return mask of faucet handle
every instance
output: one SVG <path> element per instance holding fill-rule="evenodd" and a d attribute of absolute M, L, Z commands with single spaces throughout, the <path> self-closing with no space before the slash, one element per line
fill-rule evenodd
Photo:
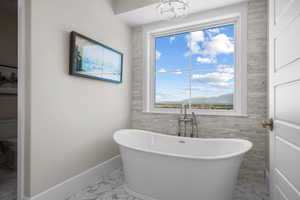
<path fill-rule="evenodd" d="M 198 124 L 196 116 L 194 112 L 192 112 L 193 124 L 194 126 L 195 124 L 196 131 L 196 135 L 195 133 L 196 137 L 199 137 L 199 133 Z"/>

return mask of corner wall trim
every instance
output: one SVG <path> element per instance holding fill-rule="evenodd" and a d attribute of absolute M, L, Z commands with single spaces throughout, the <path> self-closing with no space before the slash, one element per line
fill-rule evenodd
<path fill-rule="evenodd" d="M 70 178 L 65 181 L 54 186 L 47 190 L 36 195 L 32 197 L 26 197 L 22 200 L 64 200 L 68 197 L 79 192 L 84 188 L 90 185 L 92 185 L 96 183 L 101 177 L 111 173 L 113 171 L 121 167 L 122 163 L 120 155 L 118 155 L 108 160 L 103 162 L 98 165 L 87 170 L 75 176 Z"/>

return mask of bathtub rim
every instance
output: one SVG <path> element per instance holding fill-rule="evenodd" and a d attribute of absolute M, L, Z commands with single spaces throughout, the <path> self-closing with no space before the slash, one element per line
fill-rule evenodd
<path fill-rule="evenodd" d="M 232 157 L 240 156 L 250 151 L 253 146 L 253 143 L 245 139 L 231 138 L 199 138 L 181 137 L 173 135 L 168 135 L 166 134 L 149 131 L 137 129 L 121 129 L 114 132 L 113 137 L 114 140 L 117 144 L 126 148 L 135 150 L 148 153 L 152 153 L 154 154 L 167 156 L 179 158 L 189 159 L 202 160 L 216 160 L 234 158 Z M 123 131 L 140 131 L 154 135 L 159 135 L 163 137 L 176 138 L 180 140 L 202 140 L 211 141 L 224 140 L 237 141 L 241 142 L 246 143 L 245 148 L 244 150 L 228 154 L 217 156 L 196 156 L 180 154 L 170 153 L 158 151 L 148 150 L 142 149 L 144 148 L 133 147 L 129 145 L 125 144 L 122 143 L 117 137 L 118 134 L 122 134 Z"/>

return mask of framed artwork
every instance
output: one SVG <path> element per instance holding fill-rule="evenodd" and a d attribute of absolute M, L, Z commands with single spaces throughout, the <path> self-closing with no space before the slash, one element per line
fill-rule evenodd
<path fill-rule="evenodd" d="M 119 83 L 123 82 L 122 81 L 123 54 L 120 52 L 113 49 L 94 40 L 73 31 L 70 38 L 70 66 L 69 73 L 72 75 L 93 79 Z"/>
<path fill-rule="evenodd" d="M 17 93 L 17 80 L 18 82 L 17 75 L 17 69 L 16 67 L 0 65 L 0 95 L 3 94 L 9 94 L 16 95 Z"/>

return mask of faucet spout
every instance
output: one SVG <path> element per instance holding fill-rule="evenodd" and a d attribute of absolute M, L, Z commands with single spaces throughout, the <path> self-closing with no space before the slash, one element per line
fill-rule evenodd
<path fill-rule="evenodd" d="M 188 135 L 191 137 L 199 137 L 198 132 L 198 126 L 196 116 L 194 112 L 192 112 L 190 116 L 188 113 L 188 105 L 182 105 L 179 117 L 178 118 L 178 130 L 177 135 L 186 137 Z M 187 134 L 188 133 L 190 134 Z"/>

